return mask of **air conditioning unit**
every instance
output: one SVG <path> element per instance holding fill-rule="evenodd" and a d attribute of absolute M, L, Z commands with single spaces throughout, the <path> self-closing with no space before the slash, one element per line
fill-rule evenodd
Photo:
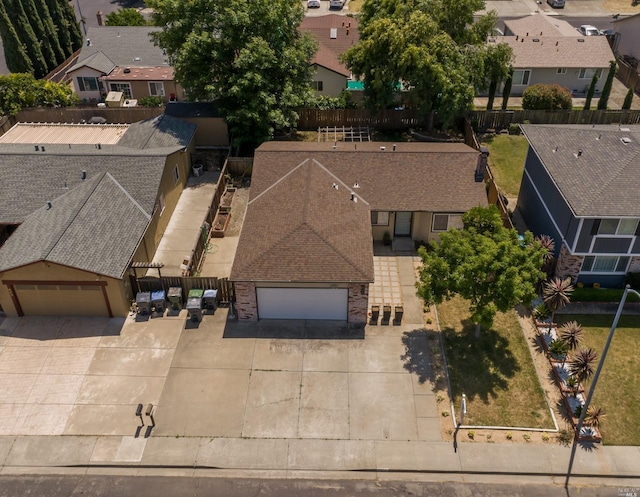
<path fill-rule="evenodd" d="M 108 107 L 122 107 L 124 103 L 124 96 L 123 92 L 110 91 L 107 95 L 105 99 L 105 103 L 106 103 Z"/>

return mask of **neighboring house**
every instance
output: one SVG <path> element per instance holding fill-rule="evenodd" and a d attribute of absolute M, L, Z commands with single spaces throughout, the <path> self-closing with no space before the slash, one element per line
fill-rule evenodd
<path fill-rule="evenodd" d="M 305 17 L 299 28 L 301 32 L 310 32 L 316 39 L 318 43 L 318 50 L 311 62 L 315 71 L 312 77 L 312 85 L 317 95 L 339 96 L 340 92 L 347 89 L 348 82 L 352 80 L 351 72 L 340 60 L 340 55 L 346 51 L 353 45 L 358 43 L 359 39 L 358 21 L 354 18 L 333 14 L 315 17 Z"/>
<path fill-rule="evenodd" d="M 640 62 L 640 13 L 626 17 L 620 17 L 613 21 L 614 41 L 614 49 L 616 53 L 629 59 L 634 59 Z"/>
<path fill-rule="evenodd" d="M 426 242 L 437 240 L 440 233 L 462 225 L 462 213 L 477 205 L 488 205 L 483 179 L 476 181 L 476 169 L 484 162 L 479 152 L 463 144 L 439 143 L 338 143 L 268 142 L 257 148 L 254 160 L 250 198 L 230 277 L 235 283 L 238 318 L 250 320 L 270 318 L 291 319 L 328 319 L 362 323 L 366 321 L 369 284 L 373 282 L 373 242 L 382 240 L 385 232 L 394 237 L 405 237 Z"/>
<path fill-rule="evenodd" d="M 137 99 L 147 96 L 161 96 L 165 102 L 183 99 L 182 88 L 174 81 L 174 69 L 169 65 L 166 53 L 160 48 L 154 45 L 149 34 L 160 29 L 151 27 L 131 27 L 103 26 L 88 28 L 85 45 L 81 49 L 77 62 L 67 72 L 67 76 L 72 82 L 73 88 L 82 101 L 91 102 L 102 101 L 108 92 L 113 91 L 123 93 L 125 99 Z"/>
<path fill-rule="evenodd" d="M 0 226 L 10 226 L 11 235 L 0 248 L 0 308 L 10 316 L 48 314 L 127 316 L 133 295 L 128 276 L 129 263 L 136 261 L 151 261 L 189 175 L 195 125 L 164 115 L 131 125 L 67 124 L 17 124 L 0 139 Z"/>
<path fill-rule="evenodd" d="M 617 287 L 622 285 L 626 272 L 640 272 L 640 126 L 523 125 L 522 129 L 530 144 L 527 156 L 522 183 L 518 199 L 518 207 L 528 227 L 536 235 L 547 234 L 555 239 L 557 261 L 556 274 L 589 285 L 596 282 L 606 287 Z"/>
<path fill-rule="evenodd" d="M 594 74 L 600 75 L 595 94 L 600 93 L 608 74 L 609 62 L 615 59 L 606 36 L 583 36 L 574 28 L 567 23 L 542 14 L 534 14 L 525 18 L 505 22 L 505 36 L 490 38 L 488 43 L 506 43 L 512 48 L 514 56 L 514 74 L 511 95 L 520 97 L 528 86 L 539 83 L 550 84 L 556 83 L 571 90 L 575 94 L 586 93 Z"/>

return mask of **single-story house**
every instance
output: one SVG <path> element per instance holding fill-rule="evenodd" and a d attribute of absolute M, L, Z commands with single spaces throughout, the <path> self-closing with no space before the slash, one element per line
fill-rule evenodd
<path fill-rule="evenodd" d="M 386 232 L 391 237 L 405 237 L 426 242 L 436 240 L 441 232 L 462 225 L 461 214 L 476 205 L 487 205 L 485 184 L 476 173 L 484 159 L 478 151 L 460 143 L 388 143 L 268 142 L 257 148 L 254 160 L 250 198 L 230 277 L 235 282 L 237 314 L 240 319 L 326 319 L 362 323 L 366 322 L 369 285 L 374 281 L 373 262 L 373 242 L 383 240 Z"/>
<path fill-rule="evenodd" d="M 529 228 L 535 235 L 548 234 L 555 240 L 557 261 L 556 274 L 588 285 L 598 283 L 605 287 L 617 287 L 622 285 L 626 272 L 640 272 L 640 154 L 640 126 L 599 125 L 595 126 L 573 125 L 522 125 L 523 132 L 530 142 L 517 206 Z"/>
<path fill-rule="evenodd" d="M 127 316 L 133 296 L 128 274 L 131 261 L 151 261 L 190 173 L 190 158 L 196 126 L 169 116 L 161 116 L 130 125 L 70 124 L 17 124 L 0 139 L 0 226 L 10 227 L 10 236 L 0 248 L 0 309 L 10 316 L 35 315 L 86 315 Z"/>
<path fill-rule="evenodd" d="M 587 92 L 594 74 L 598 74 L 599 78 L 596 88 L 596 95 L 602 90 L 608 74 L 609 64 L 615 57 L 605 36 L 583 36 L 574 28 L 567 23 L 542 14 L 534 14 L 525 18 L 505 22 L 505 36 L 491 37 L 488 43 L 506 43 L 511 47 L 514 57 L 513 65 L 514 71 L 511 95 L 520 97 L 526 88 L 535 84 L 558 84 L 569 89 L 575 94 L 582 94 Z"/>
<path fill-rule="evenodd" d="M 153 43 L 150 34 L 161 29 L 147 26 L 102 26 L 87 28 L 86 43 L 81 49 L 77 62 L 67 72 L 67 77 L 72 83 L 72 88 L 83 102 L 101 102 L 109 92 L 122 92 L 124 99 L 137 99 L 148 96 L 160 96 L 166 102 L 173 100 L 182 100 L 183 94 L 181 86 L 175 82 L 174 70 L 170 65 L 165 51 Z"/>
<path fill-rule="evenodd" d="M 626 60 L 635 59 L 637 64 L 640 59 L 640 13 L 624 17 L 619 17 L 612 22 L 612 28 L 614 32 L 614 49 L 616 53 L 627 58 Z"/>
<path fill-rule="evenodd" d="M 309 32 L 315 37 L 318 43 L 318 50 L 311 62 L 315 71 L 312 77 L 312 85 L 316 95 L 338 96 L 340 92 L 347 89 L 349 81 L 353 80 L 350 70 L 340 61 L 340 55 L 346 51 L 353 45 L 358 43 L 359 39 L 358 20 L 354 18 L 333 14 L 323 16 L 305 17 L 301 23 L 299 28 L 301 32 Z"/>

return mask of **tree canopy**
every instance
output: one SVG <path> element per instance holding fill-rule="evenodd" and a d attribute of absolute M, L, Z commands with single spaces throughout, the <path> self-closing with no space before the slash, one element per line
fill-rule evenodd
<path fill-rule="evenodd" d="M 343 54 L 343 60 L 357 78 L 363 78 L 366 103 L 372 109 L 386 108 L 394 104 L 396 88 L 400 82 L 404 91 L 404 99 L 408 104 L 416 107 L 425 115 L 435 110 L 440 121 L 447 127 L 459 114 L 471 107 L 476 89 L 485 91 L 492 81 L 506 80 L 513 53 L 507 44 L 486 43 L 497 19 L 495 11 L 474 19 L 474 13 L 484 8 L 484 0 L 365 0 L 360 16 L 360 42 Z"/>
<path fill-rule="evenodd" d="M 475 207 L 463 215 L 464 229 L 452 229 L 440 235 L 440 241 L 435 243 L 432 251 L 428 251 L 423 247 L 418 250 L 423 262 L 418 283 L 418 294 L 427 304 L 438 303 L 458 295 L 470 301 L 471 321 L 476 324 L 478 334 L 481 326 L 490 327 L 497 312 L 505 312 L 518 304 L 531 302 L 536 296 L 536 283 L 546 276 L 541 270 L 545 250 L 539 242 L 535 241 L 531 233 L 527 232 L 522 241 L 515 229 L 505 229 L 497 207 L 491 206 L 487 208 Z"/>
<path fill-rule="evenodd" d="M 164 28 L 155 35 L 156 43 L 167 51 L 171 65 L 175 68 L 177 81 L 181 83 L 190 99 L 215 100 L 230 129 L 236 145 L 243 143 L 258 143 L 271 136 L 274 132 L 295 126 L 298 118 L 297 110 L 312 98 L 310 61 L 317 47 L 310 34 L 301 34 L 297 29 L 305 13 L 300 0 L 229 0 L 225 2 L 214 0 L 148 0 L 147 5 L 154 9 L 153 23 Z"/>
<path fill-rule="evenodd" d="M 148 23 L 144 16 L 135 8 L 122 8 L 110 13 L 106 16 L 105 25 L 110 26 L 146 26 Z"/>
<path fill-rule="evenodd" d="M 44 80 L 37 80 L 30 74 L 14 73 L 6 76 L 0 74 L 0 115 L 15 115 L 21 110 L 28 107 L 43 106 L 57 107 L 74 105 L 78 103 L 78 98 L 68 85 Z"/>

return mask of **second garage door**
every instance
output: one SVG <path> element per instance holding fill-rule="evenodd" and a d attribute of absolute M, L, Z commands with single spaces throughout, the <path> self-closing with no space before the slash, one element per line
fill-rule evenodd
<path fill-rule="evenodd" d="M 344 288 L 257 288 L 258 315 L 260 319 L 310 319 L 333 320 L 347 320 L 348 296 L 348 289 Z"/>

